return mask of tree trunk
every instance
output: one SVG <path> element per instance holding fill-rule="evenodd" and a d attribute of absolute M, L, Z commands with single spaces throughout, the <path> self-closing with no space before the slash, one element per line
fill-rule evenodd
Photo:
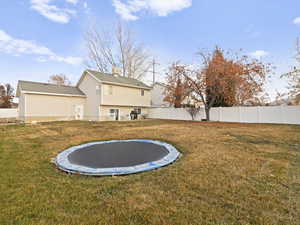
<path fill-rule="evenodd" d="M 206 119 L 208 121 L 210 121 L 210 108 L 205 107 Z"/>

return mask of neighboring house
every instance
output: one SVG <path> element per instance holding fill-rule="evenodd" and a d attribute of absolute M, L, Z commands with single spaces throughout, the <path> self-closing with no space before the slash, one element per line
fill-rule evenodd
<path fill-rule="evenodd" d="M 91 70 L 85 70 L 75 87 L 25 81 L 19 81 L 17 89 L 17 97 L 19 97 L 19 115 L 20 119 L 27 122 L 34 121 L 67 120 L 72 120 L 76 119 L 81 120 L 103 121 L 108 120 L 129 120 L 131 111 L 137 112 L 141 115 L 148 114 L 148 109 L 151 105 L 151 96 L 150 92 L 151 88 L 138 80 L 124 77 L 117 74 L 106 74 Z"/>
<path fill-rule="evenodd" d="M 167 86 L 162 83 L 156 82 L 153 86 L 151 92 L 151 103 L 152 107 L 170 107 L 170 103 L 166 101 L 164 101 L 165 96 L 164 93 L 166 87 Z"/>
<path fill-rule="evenodd" d="M 173 107 L 174 105 L 166 101 L 164 101 L 165 96 L 164 92 L 166 88 L 166 85 L 162 83 L 156 82 L 153 86 L 151 92 L 151 106 L 154 107 L 158 108 L 161 107 Z M 188 96 L 182 102 L 183 107 L 190 106 L 192 105 L 198 107 L 204 107 L 204 104 L 201 102 L 196 102 L 192 97 Z"/>

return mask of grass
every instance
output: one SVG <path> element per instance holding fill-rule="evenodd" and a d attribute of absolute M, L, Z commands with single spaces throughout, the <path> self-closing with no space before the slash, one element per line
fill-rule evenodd
<path fill-rule="evenodd" d="M 75 224 L 124 225 L 153 225 L 224 224 L 257 224 L 261 225 L 278 224 L 300 224 L 300 126 L 188 122 L 178 121 L 148 120 L 135 122 L 58 122 L 33 125 L 14 125 L 0 126 L 0 225 L 15 224 L 62 224 L 71 225 Z M 184 155 L 177 162 L 167 167 L 154 171 L 127 176 L 95 178 L 68 174 L 58 171 L 51 161 L 59 152 L 70 146 L 96 140 L 121 139 L 130 139 L 132 138 L 145 138 L 166 141 L 176 146 Z"/>

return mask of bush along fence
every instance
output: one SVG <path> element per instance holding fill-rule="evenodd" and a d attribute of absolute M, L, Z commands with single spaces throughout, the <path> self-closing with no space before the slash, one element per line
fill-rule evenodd
<path fill-rule="evenodd" d="M 222 107 L 212 108 L 210 112 L 210 120 L 213 121 L 228 122 L 251 123 L 263 123 L 286 124 L 300 124 L 300 106 L 267 106 L 263 107 Z M 182 120 L 193 120 L 191 115 L 186 108 L 152 108 L 149 112 L 148 118 L 159 119 Z M 200 121 L 206 119 L 205 112 L 202 107 L 197 114 L 194 119 L 196 121 Z"/>

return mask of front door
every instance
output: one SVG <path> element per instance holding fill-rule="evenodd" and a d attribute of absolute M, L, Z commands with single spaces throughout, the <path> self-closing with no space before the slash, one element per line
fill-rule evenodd
<path fill-rule="evenodd" d="M 83 105 L 75 105 L 75 110 L 74 108 L 75 114 L 75 120 L 83 120 Z"/>
<path fill-rule="evenodd" d="M 110 109 L 111 118 L 113 118 L 113 120 L 119 120 L 119 109 Z"/>
<path fill-rule="evenodd" d="M 119 109 L 116 109 L 115 112 L 115 120 L 119 120 Z"/>

